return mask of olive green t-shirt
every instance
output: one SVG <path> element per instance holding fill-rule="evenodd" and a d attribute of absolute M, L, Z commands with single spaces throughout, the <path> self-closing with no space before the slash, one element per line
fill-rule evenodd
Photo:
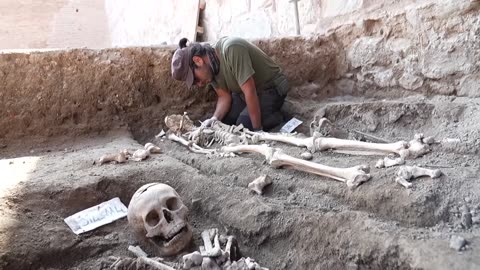
<path fill-rule="evenodd" d="M 219 55 L 220 67 L 219 73 L 215 76 L 214 80 L 211 84 L 215 89 L 219 88 L 235 92 L 242 92 L 241 87 L 252 75 L 257 89 L 261 91 L 262 87 L 268 82 L 281 72 L 280 68 L 273 60 L 257 47 L 251 43 L 243 39 L 234 37 L 223 37 L 213 46 Z"/>

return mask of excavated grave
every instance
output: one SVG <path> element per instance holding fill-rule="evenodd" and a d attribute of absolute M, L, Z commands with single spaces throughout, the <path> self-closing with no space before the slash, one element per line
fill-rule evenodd
<path fill-rule="evenodd" d="M 199 249 L 202 230 L 213 228 L 237 238 L 243 255 L 255 258 L 262 266 L 274 269 L 480 269 L 480 158 L 480 104 L 478 87 L 480 22 L 478 1 L 463 1 L 423 1 L 388 12 L 371 12 L 334 26 L 326 35 L 308 38 L 286 38 L 256 41 L 257 45 L 281 65 L 293 86 L 284 106 L 285 113 L 305 121 L 298 131 L 308 134 L 308 123 L 316 116 L 328 118 L 350 138 L 359 138 L 357 131 L 390 141 L 409 140 L 418 132 L 433 137 L 438 141 L 428 155 L 406 162 L 411 165 L 440 169 L 445 175 L 436 179 L 425 177 L 414 180 L 412 188 L 407 189 L 394 182 L 398 168 L 375 169 L 378 156 L 353 156 L 329 151 L 314 153 L 312 161 L 331 166 L 344 167 L 366 164 L 371 167 L 372 179 L 351 191 L 344 183 L 298 171 L 271 168 L 260 155 L 250 154 L 232 158 L 208 157 L 188 152 L 181 144 L 153 138 L 164 127 L 163 120 L 166 115 L 188 113 L 192 119 L 205 119 L 212 111 L 214 98 L 212 91 L 186 90 L 182 84 L 171 80 L 170 63 L 174 47 L 126 48 L 97 50 L 78 49 L 63 51 L 0 54 L 0 269 L 109 269 L 112 257 L 128 257 L 128 245 L 136 244 L 125 218 L 76 237 L 63 221 L 65 217 L 115 197 L 127 205 L 137 189 L 145 183 L 162 182 L 174 187 L 190 210 L 194 241 L 187 252 Z M 116 153 L 124 148 L 139 149 L 148 141 L 157 143 L 164 151 L 143 161 L 118 164 L 93 165 L 103 154 Z M 273 181 L 261 196 L 249 190 L 246 185 L 261 175 L 269 175 Z M 277 143 L 288 154 L 299 157 L 305 150 Z M 164 259 L 173 263 L 180 262 L 180 255 Z M 462 249 L 458 245 L 460 236 L 468 242 Z"/>
<path fill-rule="evenodd" d="M 440 168 L 445 175 L 438 179 L 421 178 L 413 181 L 412 189 L 407 189 L 393 182 L 398 167 L 383 169 L 373 168 L 378 156 L 353 156 L 326 151 L 314 154 L 313 162 L 340 167 L 367 164 L 372 168 L 372 179 L 354 190 L 349 190 L 344 183 L 298 171 L 270 168 L 261 155 L 247 154 L 231 158 L 211 157 L 190 153 L 181 145 L 162 139 L 153 139 L 163 150 L 162 154 L 154 155 L 142 162 L 130 161 L 124 164 L 91 165 L 101 155 L 127 148 L 133 149 L 142 147 L 127 131 L 101 136 L 78 138 L 73 141 L 58 140 L 56 144 L 29 145 L 23 144 L 24 149 L 32 149 L 28 155 L 18 155 L 8 146 L 4 152 L 11 158 L 2 160 L 2 168 L 11 173 L 13 167 L 28 167 L 29 171 L 6 193 L 2 194 L 2 268 L 7 269 L 109 269 L 109 256 L 126 257 L 128 244 L 136 244 L 125 218 L 90 232 L 75 236 L 63 221 L 66 216 L 117 196 L 127 205 L 133 193 L 143 184 L 151 182 L 164 182 L 175 188 L 190 210 L 195 239 L 188 251 L 196 251 L 201 243 L 200 233 L 205 229 L 214 228 L 237 237 L 242 254 L 256 259 L 263 266 L 272 269 L 344 269 L 348 267 L 376 269 L 446 269 L 451 266 L 472 270 L 480 264 L 477 254 L 480 229 L 477 223 L 470 228 L 463 228 L 460 209 L 466 205 L 474 214 L 473 219 L 478 220 L 480 180 L 478 176 L 479 161 L 476 155 L 478 148 L 437 144 L 431 153 L 414 160 L 409 160 L 406 164 Z M 422 103 L 406 99 L 393 101 L 345 102 L 326 102 L 318 108 L 327 115 L 336 115 L 335 122 L 341 128 L 359 128 L 370 123 L 356 119 L 355 112 L 361 112 L 379 123 L 377 135 L 391 141 L 409 137 L 413 130 L 435 135 L 438 140 L 451 137 L 457 130 L 448 127 L 439 132 L 437 125 L 444 118 L 432 112 L 444 106 L 442 99 Z M 274 180 L 262 196 L 248 190 L 247 184 L 264 173 Z M 452 235 L 464 236 L 469 243 L 467 249 L 460 253 L 448 247 Z M 389 114 L 402 114 L 403 108 L 413 108 L 424 117 L 404 115 L 393 121 L 383 121 Z M 478 101 L 464 100 L 452 105 L 476 111 L 480 108 Z M 275 143 L 289 154 L 298 157 L 304 149 Z M 475 121 L 476 117 L 463 113 L 458 115 L 460 122 Z M 174 263 L 181 263 L 179 257 L 165 258 Z M 475 127 L 470 127 L 464 132 L 475 132 Z M 390 108 L 386 114 L 381 108 Z M 463 141 L 474 145 L 475 141 Z"/>

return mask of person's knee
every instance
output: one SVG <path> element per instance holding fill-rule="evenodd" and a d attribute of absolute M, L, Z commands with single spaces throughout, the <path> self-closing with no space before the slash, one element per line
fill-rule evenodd
<path fill-rule="evenodd" d="M 248 130 L 253 130 L 253 127 L 250 119 L 248 115 L 244 115 L 242 114 L 237 118 L 236 123 L 237 126 L 241 124 L 246 128 L 250 129 Z"/>
<path fill-rule="evenodd" d="M 284 116 L 282 112 L 280 111 L 276 111 L 266 116 L 262 121 L 263 128 L 266 132 L 267 131 L 271 129 L 274 128 L 280 124 L 284 121 Z"/>

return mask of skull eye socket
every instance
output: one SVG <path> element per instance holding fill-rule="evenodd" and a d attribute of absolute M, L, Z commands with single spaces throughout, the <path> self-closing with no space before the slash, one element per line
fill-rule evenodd
<path fill-rule="evenodd" d="M 155 211 L 150 211 L 147 215 L 145 220 L 148 225 L 153 227 L 154 226 L 158 224 L 160 220 L 160 218 L 157 212 Z"/>
<path fill-rule="evenodd" d="M 178 210 L 180 207 L 180 203 L 178 199 L 174 197 L 171 198 L 170 198 L 166 201 L 166 205 L 169 210 Z"/>

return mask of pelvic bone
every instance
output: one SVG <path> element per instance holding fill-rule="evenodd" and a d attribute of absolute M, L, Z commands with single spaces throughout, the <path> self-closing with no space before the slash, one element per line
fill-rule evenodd
<path fill-rule="evenodd" d="M 196 128 L 192 121 L 185 113 L 182 115 L 170 115 L 165 117 L 165 123 L 168 128 L 173 132 L 179 134 L 181 134 L 192 131 Z"/>
<path fill-rule="evenodd" d="M 183 203 L 181 199 L 174 189 L 165 184 L 159 183 L 150 183 L 139 188 L 133 196 L 128 208 L 128 221 L 130 226 L 136 234 L 138 239 L 144 243 L 149 244 L 156 248 L 160 256 L 168 256 L 175 255 L 186 247 L 191 240 L 192 236 L 191 226 L 188 222 L 188 209 Z"/>

